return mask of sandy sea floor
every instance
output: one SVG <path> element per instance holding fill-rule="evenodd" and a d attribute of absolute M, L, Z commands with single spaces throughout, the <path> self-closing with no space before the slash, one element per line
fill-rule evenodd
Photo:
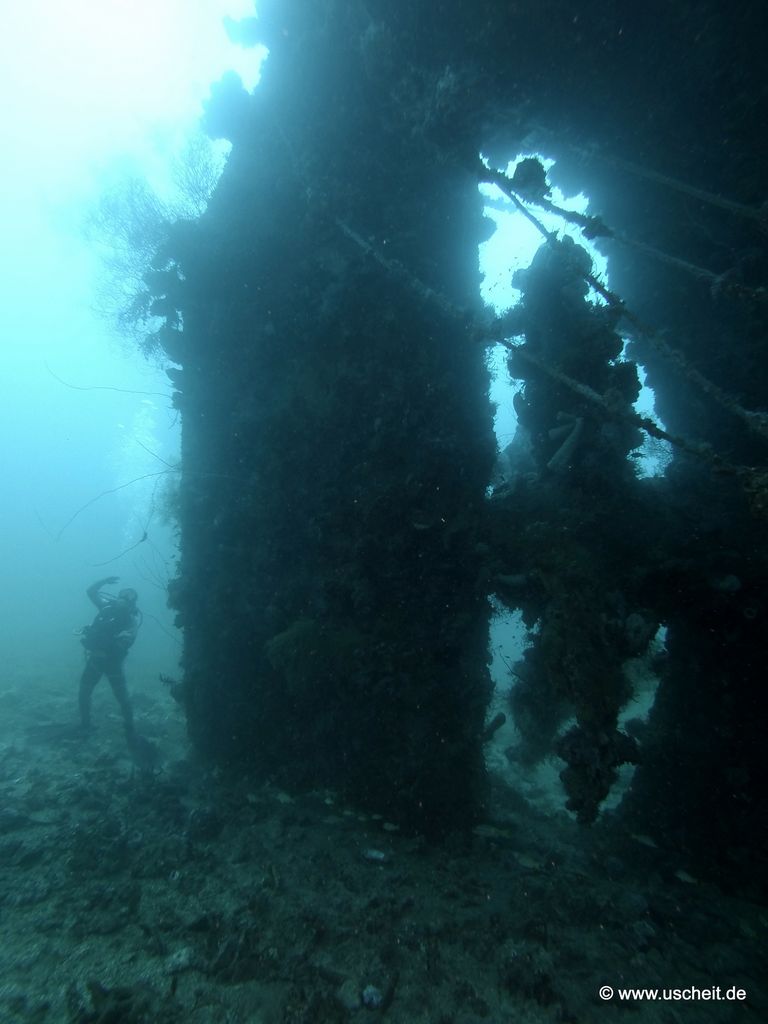
<path fill-rule="evenodd" d="M 490 821 L 438 848 L 404 835 L 383 819 L 354 812 L 326 790 L 294 797 L 273 786 L 230 780 L 195 763 L 188 749 L 182 715 L 162 685 L 134 693 L 137 725 L 161 752 L 156 771 L 138 771 L 127 754 L 118 712 L 104 681 L 94 700 L 95 735 L 84 742 L 72 729 L 75 690 L 7 682 L 0 690 L 0 1022 L 135 1024 L 154 1022 L 289 1024 L 384 1019 L 405 1024 L 631 1021 L 757 1022 L 768 1019 L 768 994 L 763 976 L 768 910 L 693 878 L 642 836 L 613 837 L 599 827 L 585 832 L 562 814 L 545 813 L 497 778 Z M 719 990 L 721 998 L 600 999 L 602 987 Z M 730 986 L 746 990 L 746 1001 L 726 999 Z"/>

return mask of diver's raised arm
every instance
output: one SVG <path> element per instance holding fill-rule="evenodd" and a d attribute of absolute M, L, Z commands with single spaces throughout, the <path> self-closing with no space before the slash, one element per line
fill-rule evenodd
<path fill-rule="evenodd" d="M 108 599 L 99 593 L 103 585 L 118 583 L 119 577 L 113 576 L 109 576 L 96 581 L 87 588 L 86 594 L 93 604 L 98 608 L 102 608 L 108 603 Z"/>

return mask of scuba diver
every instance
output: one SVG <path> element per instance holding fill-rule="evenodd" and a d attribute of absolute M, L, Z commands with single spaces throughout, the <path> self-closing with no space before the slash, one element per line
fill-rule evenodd
<path fill-rule="evenodd" d="M 91 625 L 80 630 L 81 642 L 86 650 L 86 663 L 79 684 L 79 707 L 82 730 L 86 734 L 91 731 L 91 696 L 102 675 L 106 675 L 122 713 L 127 741 L 133 754 L 145 755 L 150 744 L 136 734 L 123 666 L 128 651 L 135 641 L 143 617 L 137 605 L 138 594 L 131 588 L 121 589 L 116 597 L 102 593 L 101 587 L 118 582 L 119 577 L 110 576 L 95 582 L 86 590 L 87 597 L 99 610 Z"/>

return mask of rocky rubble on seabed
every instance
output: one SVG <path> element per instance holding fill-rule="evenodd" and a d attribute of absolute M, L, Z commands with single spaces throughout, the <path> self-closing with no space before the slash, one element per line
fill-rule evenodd
<path fill-rule="evenodd" d="M 396 1024 L 481 1024 L 611 1021 L 717 1022 L 765 1020 L 768 1007 L 759 954 L 765 943 L 767 911 L 695 880 L 646 843 L 628 837 L 620 850 L 599 828 L 585 833 L 564 816 L 544 817 L 497 784 L 493 819 L 466 836 L 436 847 L 403 835 L 383 818 L 353 812 L 327 791 L 292 797 L 273 785 L 232 782 L 195 764 L 186 747 L 183 724 L 164 691 L 135 696 L 138 726 L 159 748 L 162 760 L 155 770 L 139 772 L 127 757 L 118 718 L 103 701 L 97 736 L 84 742 L 57 729 L 71 712 L 72 694 L 8 689 L 0 694 L 0 1022 L 70 1024 L 305 1024 L 385 1019 Z M 599 1001 L 599 987 L 743 987 L 747 1002 Z"/>

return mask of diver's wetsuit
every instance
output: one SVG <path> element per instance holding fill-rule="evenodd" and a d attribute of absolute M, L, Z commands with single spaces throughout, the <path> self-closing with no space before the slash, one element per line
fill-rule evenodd
<path fill-rule="evenodd" d="M 127 652 L 135 640 L 141 620 L 141 615 L 134 600 L 107 597 L 98 591 L 105 581 L 98 581 L 87 589 L 88 598 L 100 609 L 92 624 L 83 631 L 82 641 L 86 651 L 86 664 L 80 680 L 79 695 L 79 706 L 81 722 L 84 730 L 89 730 L 91 723 L 91 696 L 102 675 L 106 675 L 122 713 L 128 745 L 133 745 L 136 738 L 132 711 L 123 666 Z"/>

